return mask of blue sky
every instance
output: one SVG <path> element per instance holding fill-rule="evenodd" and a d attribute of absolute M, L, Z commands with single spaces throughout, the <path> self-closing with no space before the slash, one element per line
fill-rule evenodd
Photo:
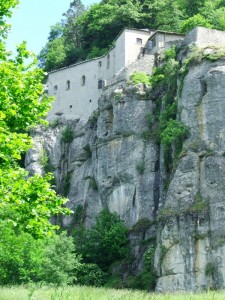
<path fill-rule="evenodd" d="M 63 13 L 67 11 L 72 0 L 20 0 L 20 5 L 15 9 L 12 18 L 7 22 L 12 25 L 11 32 L 8 37 L 7 42 L 7 49 L 14 52 L 15 50 L 15 45 L 20 43 L 25 40 L 27 43 L 27 48 L 32 51 L 38 54 L 47 41 L 47 39 L 51 26 L 60 21 Z M 83 4 L 87 6 L 94 3 L 98 2 L 100 1 L 88 0 L 82 0 Z"/>

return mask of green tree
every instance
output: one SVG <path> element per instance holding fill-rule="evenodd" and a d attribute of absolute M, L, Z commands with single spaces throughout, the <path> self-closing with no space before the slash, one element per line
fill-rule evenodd
<path fill-rule="evenodd" d="M 120 1 L 111 0 L 106 3 L 102 2 L 92 5 L 89 10 L 84 13 L 84 14 L 77 18 L 77 25 L 80 31 L 82 47 L 91 51 L 93 47 L 102 48 L 109 48 L 111 45 L 114 39 L 124 27 L 135 27 L 140 28 L 141 24 L 141 6 L 139 2 L 134 2 L 130 0 Z"/>
<path fill-rule="evenodd" d="M 47 44 L 47 49 L 41 50 L 45 52 L 46 52 L 47 55 L 45 57 L 45 70 L 49 70 L 58 69 L 64 66 L 65 65 L 66 53 L 66 47 L 64 37 L 60 37 L 53 40 Z M 43 54 L 43 53 L 44 52 L 40 53 Z"/>
<path fill-rule="evenodd" d="M 210 17 L 210 21 L 213 26 L 213 28 L 224 31 L 225 29 L 225 7 L 222 7 L 212 12 Z"/>
<path fill-rule="evenodd" d="M 70 6 L 66 13 L 62 15 L 66 18 L 63 20 L 64 26 L 64 35 L 66 43 L 71 44 L 71 42 L 74 46 L 74 47 L 79 49 L 81 47 L 79 29 L 76 22 L 77 18 L 83 14 L 86 10 L 85 6 L 83 4 L 80 0 L 73 0 L 70 4 Z"/>
<path fill-rule="evenodd" d="M 98 265 L 104 271 L 108 270 L 109 267 L 114 261 L 125 258 L 129 252 L 128 230 L 120 219 L 116 213 L 110 213 L 106 208 L 96 217 L 96 224 L 90 229 L 86 229 L 81 227 L 74 230 L 74 239 L 76 247 L 78 253 L 82 255 L 85 263 L 93 263 Z"/>
<path fill-rule="evenodd" d="M 55 38 L 64 38 L 64 44 L 65 50 L 60 49 L 65 57 L 59 64 L 65 66 L 87 58 L 92 58 L 103 55 L 112 45 L 114 40 L 123 28 L 152 28 L 161 30 L 181 32 L 185 33 L 189 30 L 196 26 L 203 26 L 220 30 L 224 30 L 225 26 L 224 16 L 225 0 L 103 0 L 86 10 L 80 0 L 76 0 L 71 3 L 68 11 L 64 14 L 65 18 L 63 22 L 63 31 L 62 36 Z M 58 57 L 58 48 L 52 48 L 50 44 L 47 44 L 40 57 L 48 57 L 44 66 L 46 65 L 45 70 L 51 70 L 60 66 L 56 63 L 53 67 L 49 62 L 48 52 L 53 51 L 52 56 Z M 55 44 L 60 45 L 59 40 Z"/>
<path fill-rule="evenodd" d="M 206 1 L 207 0 L 176 0 L 181 10 L 183 11 L 185 18 L 188 18 L 193 16 L 199 13 L 204 6 Z"/>
<path fill-rule="evenodd" d="M 61 37 L 63 35 L 63 31 L 64 27 L 62 23 L 61 22 L 57 22 L 55 25 L 51 26 L 51 28 L 48 38 L 49 42 L 51 42 L 56 39 Z"/>
<path fill-rule="evenodd" d="M 82 59 L 82 60 L 86 58 L 86 52 L 82 49 L 81 44 L 80 32 L 76 22 L 77 18 L 81 15 L 87 10 L 80 0 L 75 0 L 70 3 L 70 7 L 67 12 L 63 14 L 64 19 L 52 26 L 48 37 L 48 41 L 41 51 L 38 57 L 39 61 L 39 66 L 46 71 L 50 71 L 65 66 L 72 64 Z"/>
<path fill-rule="evenodd" d="M 51 106 L 52 99 L 43 94 L 43 86 L 41 82 L 44 76 L 44 72 L 36 67 L 37 61 L 33 54 L 26 49 L 26 44 L 22 43 L 18 48 L 16 57 L 14 59 L 6 52 L 3 41 L 6 33 L 4 30 L 0 37 L 0 76 L 1 80 L 0 87 L 0 209 L 1 219 L 13 224 L 16 229 L 21 229 L 32 234 L 37 237 L 49 234 L 58 227 L 50 223 L 49 220 L 52 215 L 60 213 L 69 213 L 69 210 L 61 206 L 66 203 L 66 199 L 56 195 L 49 185 L 50 176 L 43 177 L 36 175 L 33 177 L 28 178 L 28 173 L 18 165 L 21 157 L 32 145 L 32 140 L 28 133 L 29 130 L 35 126 L 46 123 L 43 119 L 46 115 Z M 4 1 L 0 3 L 0 20 L 3 27 L 5 26 L 4 16 L 10 16 L 12 7 L 14 7 L 19 1 Z M 27 63 L 28 58 L 31 62 Z"/>
<path fill-rule="evenodd" d="M 72 283 L 77 280 L 75 274 L 80 270 L 82 265 L 80 256 L 76 255 L 72 237 L 67 237 L 65 233 L 61 233 L 60 235 L 54 235 L 51 237 L 45 237 L 42 239 L 35 239 L 31 234 L 21 231 L 15 232 L 15 229 L 12 224 L 8 224 L 4 221 L 0 221 L 0 280 L 1 284 L 18 284 L 30 282 L 42 282 L 60 284 L 65 284 Z"/>
<path fill-rule="evenodd" d="M 193 16 L 182 22 L 181 27 L 181 31 L 182 33 L 186 33 L 197 26 L 208 27 L 206 28 L 211 28 L 213 27 L 207 19 L 203 16 L 199 14 L 197 14 Z"/>
<path fill-rule="evenodd" d="M 12 0 L 4 1 L 4 0 L 0 2 L 0 37 L 1 45 L 2 41 L 1 40 L 7 36 L 7 29 L 10 27 L 8 26 L 10 25 L 6 24 L 5 19 L 6 17 L 10 17 L 12 13 L 12 8 L 14 8 L 19 2 L 19 0 Z M 0 46 L 0 50 L 3 50 L 2 46 Z"/>

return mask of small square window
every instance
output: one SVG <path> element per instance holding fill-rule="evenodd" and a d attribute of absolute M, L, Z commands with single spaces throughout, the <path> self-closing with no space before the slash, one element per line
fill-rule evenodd
<path fill-rule="evenodd" d="M 142 39 L 140 38 L 136 38 L 136 43 L 138 44 L 142 44 Z"/>

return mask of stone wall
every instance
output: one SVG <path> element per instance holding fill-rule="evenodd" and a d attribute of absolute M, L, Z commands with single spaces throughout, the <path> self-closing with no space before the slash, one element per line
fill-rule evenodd
<path fill-rule="evenodd" d="M 49 73 L 47 85 L 48 85 L 48 92 L 50 96 L 54 96 L 55 98 L 52 109 L 49 114 L 48 119 L 51 120 L 55 118 L 55 114 L 63 114 L 63 117 L 67 119 L 74 119 L 79 118 L 85 121 L 87 121 L 91 114 L 97 107 L 99 98 L 103 90 L 99 86 L 99 81 L 102 80 L 107 84 L 113 81 L 117 78 L 126 77 L 126 73 L 124 73 L 124 69 L 137 60 L 142 48 L 146 43 L 151 33 L 149 31 L 141 30 L 135 30 L 125 29 L 115 41 L 115 45 L 105 56 L 87 61 Z M 85 83 L 83 82 L 83 78 L 85 78 Z M 70 86 L 68 87 L 68 81 Z M 139 42 L 137 43 L 138 38 Z"/>
<path fill-rule="evenodd" d="M 223 31 L 216 30 L 202 27 L 196 27 L 188 33 L 185 37 L 184 41 L 184 45 L 188 45 L 192 44 L 200 48 L 204 48 L 209 46 L 220 47 L 225 47 L 225 32 Z"/>
<path fill-rule="evenodd" d="M 184 35 L 180 34 L 165 32 L 157 31 L 151 36 L 150 40 L 153 44 L 151 45 L 153 46 L 149 51 L 150 54 L 161 53 L 170 47 L 172 43 L 173 44 L 178 43 L 178 42 L 183 40 L 184 39 Z"/>

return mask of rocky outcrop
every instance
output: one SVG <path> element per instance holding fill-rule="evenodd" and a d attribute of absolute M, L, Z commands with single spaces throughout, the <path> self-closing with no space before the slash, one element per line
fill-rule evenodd
<path fill-rule="evenodd" d="M 60 116 L 47 128 L 37 129 L 33 135 L 35 147 L 28 152 L 26 159 L 27 169 L 32 173 L 45 173 L 47 167 L 54 171 L 55 181 L 55 187 L 58 192 L 68 197 L 68 206 L 74 211 L 80 204 L 83 208 L 83 222 L 88 227 L 92 226 L 96 217 L 103 208 L 107 208 L 111 211 L 116 211 L 126 224 L 130 228 L 139 221 L 143 219 L 154 221 L 158 204 L 158 195 L 160 182 L 159 177 L 159 161 L 158 146 L 152 141 L 143 140 L 142 133 L 148 129 L 146 114 L 152 112 L 153 105 L 146 95 L 148 91 L 142 85 L 114 89 L 114 93 L 106 89 L 104 94 L 99 101 L 99 110 L 94 113 L 87 123 L 83 124 L 81 120 L 65 121 Z M 148 232 L 138 234 L 136 230 L 131 233 L 133 248 L 137 258 L 135 265 L 138 269 L 142 263 L 142 256 L 137 254 L 143 251 L 143 247 L 139 246 L 140 240 L 155 236 L 155 228 L 151 228 Z M 62 219 L 62 225 L 68 228 L 74 224 L 73 216 Z M 71 140 L 65 140 L 64 132 L 69 129 L 74 134 Z M 43 152 L 48 158 L 47 163 L 43 164 Z"/>
<path fill-rule="evenodd" d="M 224 121 L 225 99 L 225 61 L 211 62 L 205 62 L 200 65 L 191 67 L 184 81 L 183 90 L 178 102 L 181 121 L 190 128 L 190 135 L 183 148 L 183 156 L 177 166 L 171 181 L 166 195 L 165 204 L 159 215 L 158 242 L 155 257 L 155 266 L 158 272 L 159 279 L 157 285 L 157 291 L 180 290 L 196 290 L 212 288 L 224 288 L 225 284 L 224 261 L 224 224 L 225 220 L 224 175 L 224 135 L 225 125 Z"/>
<path fill-rule="evenodd" d="M 196 290 L 225 287 L 225 197 L 225 187 L 224 183 L 225 173 L 225 61 L 219 59 L 215 61 L 203 60 L 200 64 L 190 65 L 187 75 L 178 81 L 178 87 L 183 87 L 177 95 L 178 101 L 177 118 L 189 128 L 189 135 L 184 144 L 178 160 L 169 175 L 164 166 L 163 147 L 144 134 L 150 130 L 146 115 L 153 115 L 156 108 L 152 91 L 143 85 L 105 88 L 104 93 L 99 100 L 99 110 L 94 113 L 86 124 L 79 120 L 64 121 L 60 116 L 47 128 L 34 131 L 34 148 L 28 152 L 26 160 L 27 168 L 31 173 L 43 173 L 50 169 L 55 173 L 55 189 L 69 198 L 68 206 L 75 211 L 80 204 L 83 208 L 82 222 L 88 227 L 92 226 L 98 213 L 105 207 L 117 212 L 131 230 L 130 238 L 136 259 L 132 267 L 138 270 L 142 269 L 144 252 L 153 242 L 157 236 L 154 266 L 157 274 L 157 291 Z M 73 217 L 61 219 L 63 226 L 70 228 L 74 223 Z M 150 225 L 144 230 L 136 230 L 143 220 L 148 220 Z M 144 248 L 140 242 L 144 240 L 146 242 Z M 183 62 L 185 57 L 180 54 L 180 58 Z"/>

